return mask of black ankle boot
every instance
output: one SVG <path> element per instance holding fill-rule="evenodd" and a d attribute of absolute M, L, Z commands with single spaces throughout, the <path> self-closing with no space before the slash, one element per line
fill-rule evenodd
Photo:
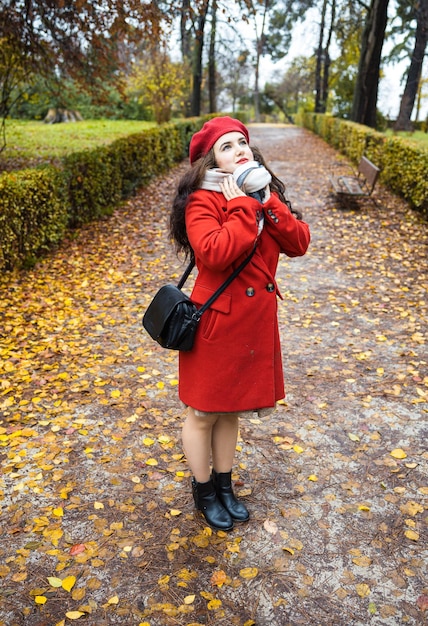
<path fill-rule="evenodd" d="M 218 473 L 213 470 L 212 475 L 213 482 L 219 499 L 234 521 L 243 522 L 248 521 L 249 517 L 249 512 L 242 502 L 238 501 L 233 492 L 231 481 L 231 472 L 223 473 Z"/>
<path fill-rule="evenodd" d="M 192 490 L 196 508 L 201 511 L 207 522 L 214 529 L 226 531 L 232 530 L 233 526 L 233 520 L 218 498 L 216 492 L 212 479 L 204 483 L 198 483 L 193 477 L 192 482 Z"/>

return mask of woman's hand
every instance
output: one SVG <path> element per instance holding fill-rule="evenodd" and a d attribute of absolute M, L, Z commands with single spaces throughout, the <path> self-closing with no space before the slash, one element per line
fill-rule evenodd
<path fill-rule="evenodd" d="M 235 198 L 244 196 L 245 198 L 246 194 L 238 187 L 235 180 L 232 175 L 230 175 L 224 179 L 224 180 L 220 185 L 223 194 L 228 201 Z"/>

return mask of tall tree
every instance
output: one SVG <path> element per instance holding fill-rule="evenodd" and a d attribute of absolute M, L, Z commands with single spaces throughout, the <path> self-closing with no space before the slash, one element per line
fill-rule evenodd
<path fill-rule="evenodd" d="M 209 47 L 208 70 L 209 103 L 209 112 L 213 113 L 217 111 L 217 82 L 216 45 L 217 23 L 217 11 L 218 7 L 217 0 L 212 0 L 211 15 L 211 20 L 210 43 Z"/>
<path fill-rule="evenodd" d="M 192 78 L 193 81 L 191 103 L 191 116 L 199 116 L 201 113 L 201 93 L 203 70 L 203 57 L 204 35 L 206 20 L 209 7 L 209 0 L 203 0 L 199 9 L 199 13 L 196 18 L 195 23 L 195 35 L 193 49 Z"/>
<path fill-rule="evenodd" d="M 329 86 L 329 70 L 331 62 L 330 55 L 330 46 L 335 23 L 336 9 L 336 0 L 323 0 L 320 26 L 318 47 L 316 53 L 315 91 L 316 95 L 315 100 L 315 111 L 325 113 L 326 110 Z M 328 28 L 326 40 L 324 42 L 324 36 L 327 25 L 327 10 L 330 5 L 330 14 L 329 18 L 330 22 Z"/>
<path fill-rule="evenodd" d="M 411 118 L 421 80 L 423 63 L 428 41 L 428 0 L 416 0 L 411 7 L 413 15 L 416 19 L 416 26 L 414 46 L 408 71 L 406 83 L 403 94 L 401 99 L 399 113 L 394 128 L 396 130 L 412 130 L 412 125 Z"/>
<path fill-rule="evenodd" d="M 109 0 L 108 9 L 98 0 L 81 0 L 77 2 L 59 2 L 55 0 L 3 0 L 0 6 L 0 38 L 2 53 L 0 60 L 1 67 L 0 90 L 0 117 L 4 120 L 10 110 L 11 102 L 21 96 L 18 77 L 30 80 L 31 76 L 54 78 L 60 81 L 68 77 L 79 83 L 90 93 L 104 93 L 109 86 L 120 81 L 123 57 L 123 44 L 138 44 L 143 39 L 160 39 L 162 21 L 168 20 L 168 12 L 162 13 L 156 1 L 145 3 L 134 0 Z"/>
<path fill-rule="evenodd" d="M 363 32 L 359 65 L 353 100 L 352 117 L 353 121 L 372 127 L 376 127 L 377 102 L 380 71 L 381 56 L 387 22 L 387 12 L 389 0 L 372 0 L 368 10 Z"/>
<path fill-rule="evenodd" d="M 180 28 L 181 48 L 183 56 L 183 61 L 189 69 L 190 77 L 190 94 L 189 101 L 186 107 L 186 115 L 197 116 L 201 114 L 201 92 L 203 72 L 203 53 L 204 47 L 205 27 L 210 4 L 210 0 L 195 0 L 193 3 L 189 0 L 183 0 L 179 9 L 180 15 Z"/>
<path fill-rule="evenodd" d="M 253 21 L 255 36 L 255 58 L 254 69 L 255 73 L 254 88 L 254 99 L 255 119 L 258 120 L 260 115 L 260 64 L 262 56 L 267 55 L 274 61 L 278 61 L 287 54 L 291 40 L 293 24 L 298 20 L 303 18 L 307 9 L 314 5 L 317 0 L 241 0 L 248 10 L 249 16 L 244 18 Z"/>

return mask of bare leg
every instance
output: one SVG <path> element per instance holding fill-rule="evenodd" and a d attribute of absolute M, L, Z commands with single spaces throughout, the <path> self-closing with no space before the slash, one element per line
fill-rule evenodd
<path fill-rule="evenodd" d="M 182 436 L 183 448 L 195 480 L 200 483 L 204 483 L 210 480 L 211 471 L 210 466 L 213 428 L 218 418 L 217 413 L 210 416 L 197 417 L 191 407 L 189 407 L 187 415 L 182 431 Z"/>
<path fill-rule="evenodd" d="M 230 472 L 232 468 L 236 450 L 239 424 L 239 414 L 219 414 L 217 420 L 213 426 L 212 431 L 212 453 L 213 467 L 217 473 Z"/>

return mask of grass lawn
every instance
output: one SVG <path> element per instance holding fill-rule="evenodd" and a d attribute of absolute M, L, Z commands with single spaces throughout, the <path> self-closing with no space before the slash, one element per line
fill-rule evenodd
<path fill-rule="evenodd" d="M 118 138 L 143 131 L 157 125 L 153 122 L 122 120 L 93 120 L 69 123 L 54 124 L 50 125 L 39 121 L 6 120 L 6 148 L 0 155 L 0 166 L 7 161 L 18 161 L 22 168 L 22 163 L 28 160 L 30 165 L 34 164 L 34 159 L 38 162 L 45 161 L 51 161 L 70 153 L 92 148 L 110 143 Z"/>
<path fill-rule="evenodd" d="M 389 137 L 395 136 L 407 141 L 409 141 L 416 144 L 420 147 L 428 149 L 428 133 L 422 132 L 423 131 L 407 132 L 402 131 L 398 132 L 395 132 L 391 130 L 387 130 L 385 134 Z"/>

